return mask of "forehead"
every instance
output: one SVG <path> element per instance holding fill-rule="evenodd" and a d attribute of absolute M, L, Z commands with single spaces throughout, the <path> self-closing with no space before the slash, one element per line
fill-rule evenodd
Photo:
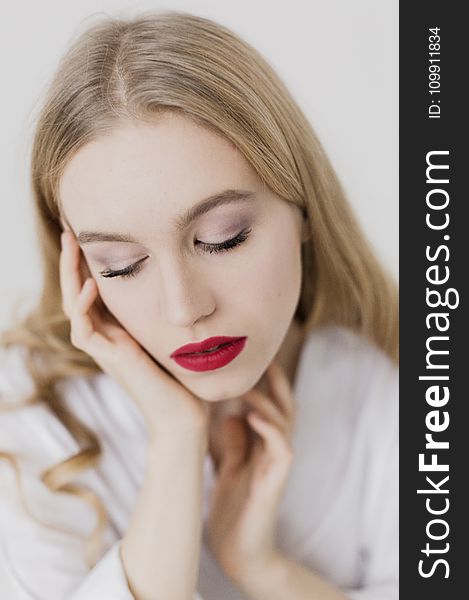
<path fill-rule="evenodd" d="M 67 220 L 74 226 L 89 225 L 96 223 L 120 226 L 133 218 L 157 219 L 162 222 L 170 221 L 199 200 L 228 188 L 241 188 L 259 191 L 263 186 L 256 173 L 235 146 L 228 140 L 182 116 L 168 113 L 153 122 L 124 122 L 107 134 L 87 144 L 78 151 L 65 167 L 59 186 L 59 199 Z"/>

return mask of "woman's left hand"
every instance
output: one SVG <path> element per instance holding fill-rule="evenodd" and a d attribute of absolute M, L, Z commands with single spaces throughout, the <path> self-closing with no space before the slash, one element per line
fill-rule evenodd
<path fill-rule="evenodd" d="M 207 526 L 211 550 L 226 574 L 236 582 L 249 581 L 251 577 L 265 576 L 271 563 L 277 556 L 274 539 L 278 508 L 293 459 L 291 441 L 295 412 L 295 403 L 287 376 L 277 362 L 273 361 L 265 372 L 270 397 L 257 389 L 252 389 L 241 398 L 254 409 L 245 417 L 231 416 L 222 421 L 218 434 L 219 454 L 216 458 L 216 478 L 211 496 Z"/>

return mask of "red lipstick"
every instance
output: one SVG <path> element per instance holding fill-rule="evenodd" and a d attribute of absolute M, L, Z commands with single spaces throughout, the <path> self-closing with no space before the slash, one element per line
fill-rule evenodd
<path fill-rule="evenodd" d="M 203 371 L 212 370 L 223 367 L 234 359 L 243 349 L 245 345 L 247 337 L 237 337 L 215 336 L 198 343 L 192 343 L 182 346 L 176 350 L 170 355 L 180 366 L 193 371 Z"/>

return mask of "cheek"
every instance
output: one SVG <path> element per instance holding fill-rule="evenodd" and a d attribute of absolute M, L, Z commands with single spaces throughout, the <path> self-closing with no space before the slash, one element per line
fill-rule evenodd
<path fill-rule="evenodd" d="M 258 312 L 260 305 L 266 314 L 275 314 L 281 312 L 290 312 L 292 305 L 296 305 L 301 285 L 301 253 L 293 238 L 287 239 L 284 234 L 279 237 L 273 236 L 263 248 L 254 253 L 247 269 L 246 279 L 249 283 L 250 299 L 253 303 L 253 308 Z"/>
<path fill-rule="evenodd" d="M 201 290 L 202 297 L 205 293 L 213 294 L 221 321 L 226 325 L 233 323 L 232 331 L 236 330 L 239 318 L 260 326 L 259 317 L 270 325 L 278 319 L 289 318 L 297 303 L 301 285 L 301 253 L 293 232 L 285 227 L 282 232 L 274 228 L 261 238 L 242 256 L 218 257 L 211 262 L 207 271 L 198 274 L 197 279 L 204 282 L 209 289 Z M 127 282 L 98 282 L 100 295 L 106 307 L 118 321 L 132 336 L 141 341 L 145 340 L 156 323 L 161 318 L 158 307 L 160 301 L 157 290 L 148 279 L 144 280 L 138 277 Z M 149 323 L 154 324 L 149 329 Z M 158 327 L 165 325 L 161 322 Z"/>
<path fill-rule="evenodd" d="M 98 284 L 100 296 L 107 309 L 127 331 L 132 332 L 138 329 L 140 317 L 142 313 L 135 304 L 135 298 L 137 297 L 135 293 L 131 293 L 130 288 L 126 291 L 126 286 L 120 284 L 116 282 L 114 289 L 112 283 Z"/>

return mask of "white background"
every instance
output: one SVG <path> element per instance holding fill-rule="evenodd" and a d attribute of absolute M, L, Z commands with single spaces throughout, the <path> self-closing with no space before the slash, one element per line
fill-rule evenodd
<path fill-rule="evenodd" d="M 364 229 L 382 263 L 398 279 L 398 0 L 291 0 L 285 3 L 266 0 L 239 0 L 235 2 L 216 0 L 129 1 L 109 0 L 40 0 L 17 0 L 3 8 L 0 26 L 1 53 L 0 58 L 1 87 L 0 136 L 1 191 L 0 218 L 0 254 L 2 258 L 0 285 L 0 330 L 6 326 L 14 303 L 19 303 L 21 314 L 33 303 L 40 288 L 41 275 L 32 216 L 32 206 L 29 188 L 29 157 L 35 117 L 48 81 L 72 37 L 93 21 L 93 15 L 135 16 L 143 10 L 177 9 L 212 18 L 232 29 L 261 52 L 284 80 L 312 124 L 328 153 Z"/>

